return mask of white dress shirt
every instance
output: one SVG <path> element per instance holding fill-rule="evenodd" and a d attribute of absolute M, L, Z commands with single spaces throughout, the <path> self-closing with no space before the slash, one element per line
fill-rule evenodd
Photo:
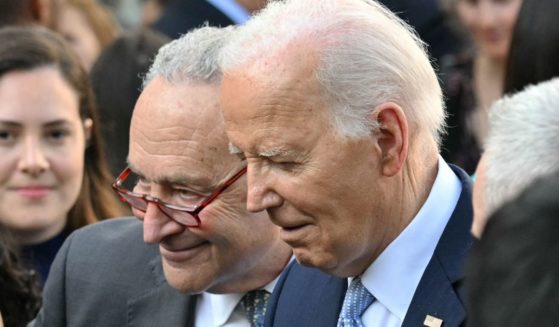
<path fill-rule="evenodd" d="M 401 326 L 421 278 L 432 256 L 445 227 L 455 208 L 462 190 L 462 186 L 459 179 L 440 156 L 437 176 L 427 200 L 412 221 L 396 239 L 392 241 L 376 260 L 370 265 L 361 277 L 363 284 L 376 299 L 361 317 L 365 327 L 392 327 Z"/>
<path fill-rule="evenodd" d="M 245 293 L 214 294 L 205 292 L 200 295 L 196 307 L 195 327 L 250 327 L 250 324 L 243 308 L 239 303 Z M 279 276 L 264 287 L 262 289 L 272 293 L 275 286 L 279 278 Z"/>
<path fill-rule="evenodd" d="M 236 24 L 242 24 L 246 22 L 250 18 L 250 14 L 245 8 L 240 5 L 234 0 L 205 0 L 220 11 L 226 16 L 230 19 Z"/>

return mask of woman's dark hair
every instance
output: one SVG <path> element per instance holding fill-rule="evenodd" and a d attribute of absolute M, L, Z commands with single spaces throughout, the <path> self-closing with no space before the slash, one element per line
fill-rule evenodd
<path fill-rule="evenodd" d="M 513 34 L 509 53 L 503 93 L 508 94 L 523 90 L 528 85 L 538 83 L 559 75 L 559 7 L 556 0 L 524 0 L 519 12 L 518 19 Z"/>
<path fill-rule="evenodd" d="M 21 266 L 7 231 L 4 227 L 0 225 L 0 311 L 6 327 L 24 326 L 35 317 L 40 307 L 40 298 L 39 291 L 35 282 L 35 275 Z"/>
<path fill-rule="evenodd" d="M 103 156 L 103 145 L 99 130 L 99 123 L 92 93 L 87 74 L 70 48 L 58 36 L 44 28 L 38 27 L 5 27 L 0 29 L 0 78 L 8 72 L 19 70 L 30 70 L 41 67 L 49 66 L 57 68 L 64 78 L 76 92 L 79 98 L 79 109 L 80 117 L 84 120 L 90 118 L 93 122 L 92 130 L 85 153 L 84 176 L 80 193 L 76 202 L 69 212 L 66 229 L 70 231 L 105 218 L 121 216 L 127 214 L 126 210 L 111 190 L 112 177 Z"/>

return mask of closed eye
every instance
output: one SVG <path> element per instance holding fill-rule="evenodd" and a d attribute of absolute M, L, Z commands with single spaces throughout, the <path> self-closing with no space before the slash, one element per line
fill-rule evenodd
<path fill-rule="evenodd" d="M 301 165 L 297 162 L 291 161 L 287 161 L 275 160 L 270 158 L 269 160 L 268 160 L 271 165 L 285 171 L 290 171 L 290 172 L 295 170 Z"/>

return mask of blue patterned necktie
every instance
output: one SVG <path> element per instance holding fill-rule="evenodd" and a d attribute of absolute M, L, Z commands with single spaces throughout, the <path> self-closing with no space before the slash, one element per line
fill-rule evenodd
<path fill-rule="evenodd" d="M 255 290 L 249 292 L 244 295 L 240 302 L 245 312 L 250 323 L 251 327 L 262 327 L 264 324 L 264 320 L 266 312 L 266 308 L 268 300 L 270 297 L 270 293 L 264 290 Z"/>
<path fill-rule="evenodd" d="M 358 277 L 353 279 L 346 293 L 340 315 L 338 320 L 337 327 L 362 327 L 363 325 L 361 320 L 361 316 L 364 312 L 371 304 L 375 299 L 371 293 L 367 290 L 361 282 L 361 279 Z"/>

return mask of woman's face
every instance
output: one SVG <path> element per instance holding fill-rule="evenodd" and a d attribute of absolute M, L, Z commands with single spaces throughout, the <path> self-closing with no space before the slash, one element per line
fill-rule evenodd
<path fill-rule="evenodd" d="M 514 28 L 522 0 L 457 0 L 457 13 L 460 20 L 471 36 L 481 54 L 485 55 L 495 60 L 506 60 Z"/>
<path fill-rule="evenodd" d="M 79 101 L 77 93 L 64 79 L 58 69 L 51 67 L 43 67 L 30 70 L 12 71 L 0 77 L 0 222 L 17 235 L 22 244 L 32 244 L 46 240 L 60 232 L 66 224 L 67 215 L 80 193 L 84 169 L 84 156 L 86 137 L 91 128 L 91 120 L 82 121 L 79 114 Z"/>
<path fill-rule="evenodd" d="M 95 62 L 101 51 L 101 45 L 93 30 L 89 24 L 85 15 L 76 8 L 70 5 L 67 5 L 62 8 L 56 29 L 63 37 L 78 56 L 80 59 L 84 68 L 89 71 Z"/>

